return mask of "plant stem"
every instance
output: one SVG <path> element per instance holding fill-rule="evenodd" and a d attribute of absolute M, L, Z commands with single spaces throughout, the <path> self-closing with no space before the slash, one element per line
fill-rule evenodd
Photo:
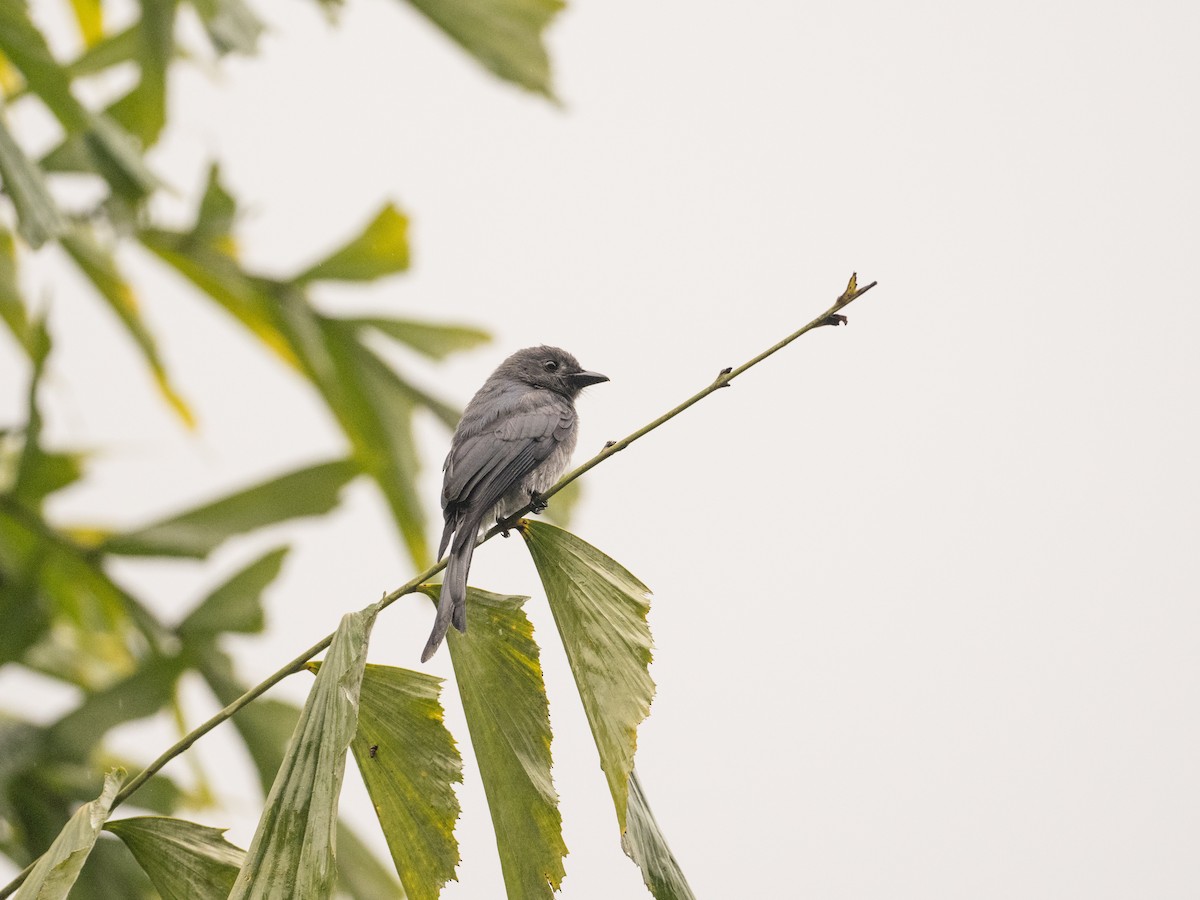
<path fill-rule="evenodd" d="M 852 276 L 847 289 L 829 309 L 771 347 L 739 366 L 722 370 L 713 382 L 680 404 L 619 441 L 609 443 L 596 455 L 564 476 L 541 497 L 547 499 L 605 460 L 656 429 L 717 390 L 726 387 L 738 376 L 808 332 L 825 325 L 837 325 L 845 320 L 837 315 L 844 307 L 878 284 L 874 281 L 862 288 L 857 287 L 856 276 Z M 332 643 L 333 634 L 329 634 L 180 739 L 126 784 L 113 800 L 112 809 L 118 807 L 172 759 L 188 749 L 196 741 L 285 678 L 302 670 L 306 663 Z M 413 592 L 446 567 L 447 562 L 442 560 L 402 586 L 384 595 L 376 604 L 381 611 L 401 597 Z M 489 529 L 478 542 L 482 543 L 510 528 L 534 507 L 532 501 L 503 522 Z M 36 860 L 0 891 L 0 900 L 9 896 L 19 887 L 33 867 Z"/>

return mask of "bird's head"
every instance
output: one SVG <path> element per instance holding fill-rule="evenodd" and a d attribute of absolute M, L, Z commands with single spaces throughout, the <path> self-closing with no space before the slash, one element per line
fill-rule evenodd
<path fill-rule="evenodd" d="M 573 355 L 559 348 L 544 345 L 520 350 L 508 357 L 497 372 L 535 387 L 550 390 L 572 399 L 586 386 L 607 381 L 608 377 L 601 374 L 584 370 Z"/>

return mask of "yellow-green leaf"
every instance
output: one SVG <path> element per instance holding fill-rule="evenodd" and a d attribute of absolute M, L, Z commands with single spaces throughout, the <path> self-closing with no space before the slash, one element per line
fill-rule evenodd
<path fill-rule="evenodd" d="M 65 221 L 47 188 L 41 171 L 24 153 L 13 138 L 4 123 L 0 106 L 0 177 L 5 191 L 11 199 L 17 215 L 17 226 L 21 235 L 31 246 L 36 248 L 62 233 L 66 226 Z"/>
<path fill-rule="evenodd" d="M 298 276 L 295 280 L 299 284 L 319 280 L 368 281 L 406 270 L 409 264 L 409 250 L 407 237 L 408 219 L 392 205 L 388 203 L 357 237 L 322 261 Z"/>
<path fill-rule="evenodd" d="M 561 818 L 551 772 L 551 733 L 539 651 L 532 634 L 532 626 L 521 608 L 525 597 L 499 595 L 469 587 L 467 597 L 467 634 L 451 630 L 448 642 L 456 678 L 492 818 L 508 899 L 553 898 L 565 874 L 562 861 L 568 851 L 562 837 Z M 430 598 L 436 598 L 439 585 L 429 587 Z"/>
<path fill-rule="evenodd" d="M 490 335 L 481 329 L 460 325 L 431 323 L 413 320 L 375 317 L 344 319 L 355 328 L 371 328 L 433 359 L 443 359 L 453 353 L 468 350 L 490 340 Z"/>
<path fill-rule="evenodd" d="M 460 857 L 454 830 L 461 808 L 451 785 L 462 782 L 462 761 L 451 734 L 445 728 L 440 700 L 442 679 L 400 668 L 368 665 L 363 678 L 358 729 L 352 748 L 405 891 L 410 900 L 436 900 L 446 882 L 452 879 Z"/>

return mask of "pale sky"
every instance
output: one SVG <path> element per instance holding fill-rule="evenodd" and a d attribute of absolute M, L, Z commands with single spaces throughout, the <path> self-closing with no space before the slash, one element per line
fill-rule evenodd
<path fill-rule="evenodd" d="M 1200 198 L 1200 5 L 1185 2 L 980 4 L 575 2 L 548 32 L 562 109 L 494 80 L 405 5 L 352 0 L 332 29 L 313 3 L 256 4 L 273 22 L 259 59 L 176 73 L 174 125 L 152 161 L 180 193 L 160 207 L 165 216 L 189 215 L 208 160 L 216 156 L 245 207 L 244 256 L 285 275 L 342 242 L 390 199 L 412 215 L 412 273 L 368 288 L 322 287 L 323 306 L 479 323 L 497 340 L 440 368 L 399 356 L 414 378 L 461 404 L 509 351 L 536 343 L 559 344 L 613 380 L 585 392 L 577 462 L 648 421 L 827 308 L 853 271 L 881 285 L 849 309 L 849 327 L 817 331 L 588 475 L 574 530 L 651 585 L 657 698 L 639 737 L 638 767 L 659 823 L 699 897 L 1193 899 L 1200 890 L 1200 556 L 1197 552 L 1200 291 L 1194 285 Z M 302 385 L 166 272 L 135 252 L 126 259 L 176 380 L 200 413 L 200 437 L 186 436 L 148 389 L 144 372 L 101 306 L 58 274 L 51 300 L 60 334 L 52 381 L 52 437 L 102 451 L 87 486 L 61 495 L 55 514 L 130 525 L 299 463 L 338 453 L 339 437 Z M 268 598 L 271 634 L 235 643 L 242 674 L 256 681 L 410 574 L 378 497 L 358 484 L 337 516 L 245 540 L 218 552 L 214 568 L 131 562 L 116 572 L 170 618 L 266 547 L 293 538 L 298 548 Z M 494 541 L 476 554 L 472 584 L 523 594 L 543 647 L 564 824 L 567 900 L 643 896 L 638 869 L 622 855 L 607 787 L 533 567 L 519 541 Z M 478 774 L 466 749 L 461 868 L 446 900 L 501 896 L 500 868 Z M 197 745 L 233 811 L 196 814 L 247 846 L 259 807 L 252 772 L 225 728 Z M 432 615 L 426 600 L 404 599 L 378 620 L 371 661 L 416 668 Z M 426 422 L 424 494 L 433 513 L 448 434 Z M 166 723 L 126 730 L 119 745 L 147 761 L 172 740 Z M 342 808 L 382 848 L 352 765 Z M 468 738 L 455 692 L 447 690 L 448 723 L 462 744 Z M 200 687 L 188 686 L 193 722 L 212 712 Z M 42 715 L 70 700 L 48 692 L 28 701 Z M 0 354 L 0 381 L 21 370 L 8 345 Z M 12 422 L 24 398 L 5 390 L 0 413 Z M 279 692 L 300 701 L 309 682 L 297 676 Z M 424 669 L 450 675 L 446 653 Z"/>

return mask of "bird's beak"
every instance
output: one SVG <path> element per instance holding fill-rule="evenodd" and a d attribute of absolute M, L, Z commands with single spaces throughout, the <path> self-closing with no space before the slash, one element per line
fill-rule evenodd
<path fill-rule="evenodd" d="M 611 380 L 606 376 L 595 372 L 585 371 L 573 373 L 568 376 L 571 383 L 575 386 L 581 388 L 587 386 Z"/>

